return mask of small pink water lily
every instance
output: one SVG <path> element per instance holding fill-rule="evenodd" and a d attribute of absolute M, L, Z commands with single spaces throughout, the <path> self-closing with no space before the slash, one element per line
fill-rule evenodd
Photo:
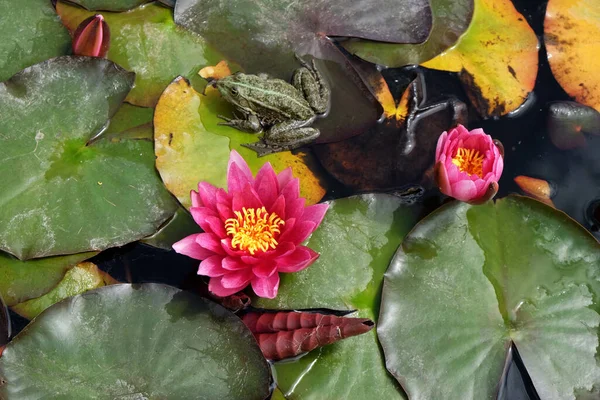
<path fill-rule="evenodd" d="M 436 179 L 441 192 L 462 201 L 477 204 L 484 202 L 494 197 L 498 190 L 498 182 L 503 170 L 503 148 L 500 142 L 494 140 L 481 129 L 475 129 L 469 132 L 462 124 L 448 132 L 443 132 L 438 141 L 436 151 Z"/>
<path fill-rule="evenodd" d="M 240 291 L 250 284 L 259 297 L 276 298 L 280 281 L 279 272 L 288 273 L 303 270 L 316 260 L 320 255 L 308 247 L 300 245 L 320 224 L 328 207 L 327 203 L 305 207 L 305 199 L 299 197 L 299 180 L 293 177 L 291 167 L 276 175 L 270 163 L 266 163 L 254 178 L 246 162 L 236 151 L 231 150 L 227 174 L 228 192 L 205 182 L 198 183 L 198 192 L 191 191 L 192 206 L 190 210 L 194 219 L 205 232 L 191 235 L 172 245 L 176 252 L 201 260 L 198 273 L 210 277 L 209 290 L 217 296 L 225 297 Z"/>

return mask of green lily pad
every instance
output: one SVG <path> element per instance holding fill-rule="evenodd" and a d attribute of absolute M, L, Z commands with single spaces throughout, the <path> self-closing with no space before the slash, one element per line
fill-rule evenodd
<path fill-rule="evenodd" d="M 71 38 L 67 30 L 61 25 L 60 20 L 49 0 L 31 0 L 20 2 L 12 0 L 0 0 L 0 14 L 2 18 L 2 29 L 0 29 L 0 81 L 4 81 L 24 68 L 53 57 L 71 53 Z"/>
<path fill-rule="evenodd" d="M 370 194 L 332 201 L 321 225 L 308 240 L 307 246 L 321 254 L 316 262 L 301 272 L 282 275 L 278 296 L 272 300 L 260 298 L 251 300 L 254 306 L 273 309 L 293 309 L 326 308 L 340 310 L 358 310 L 355 316 L 377 320 L 383 276 L 396 249 L 404 236 L 418 220 L 419 208 L 402 205 L 400 198 L 382 194 Z M 375 330 L 365 334 L 347 339 L 311 352 L 295 363 L 276 364 L 278 386 L 288 399 L 362 399 L 366 398 L 389 399 L 406 399 L 402 390 L 386 370 Z"/>
<path fill-rule="evenodd" d="M 90 262 L 85 262 L 76 265 L 67 271 L 61 282 L 49 292 L 40 297 L 29 300 L 15 305 L 11 307 L 12 310 L 23 317 L 31 320 L 52 305 L 67 298 L 83 293 L 87 291 L 108 285 L 118 283 L 110 275 L 98 269 L 96 265 Z"/>
<path fill-rule="evenodd" d="M 0 174 L 3 180 L 3 189 L 0 195 L 0 248 L 23 259 L 104 249 L 125 244 L 153 234 L 164 221 L 175 212 L 177 204 L 165 189 L 155 171 L 152 142 L 132 140 L 115 143 L 100 139 L 89 143 L 100 131 L 119 106 L 133 84 L 133 75 L 107 60 L 94 58 L 65 56 L 53 59 L 26 69 L 0 85 L 0 107 L 3 117 L 0 121 Z"/>
<path fill-rule="evenodd" d="M 226 187 L 227 164 L 231 148 L 237 150 L 244 158 L 255 175 L 266 162 L 271 162 L 274 169 L 279 172 L 289 167 L 293 169 L 294 176 L 300 178 L 300 193 L 311 204 L 318 202 L 325 193 L 319 169 L 314 167 L 318 164 L 312 154 L 300 152 L 295 154 L 287 151 L 258 158 L 255 152 L 240 145 L 258 140 L 257 135 L 246 133 L 230 127 L 217 125 L 222 121 L 216 115 L 228 115 L 231 110 L 215 89 L 205 91 L 206 95 L 199 94 L 186 79 L 179 77 L 172 82 L 163 93 L 157 105 L 154 118 L 155 132 L 154 138 L 156 159 L 156 166 L 166 186 L 186 208 L 191 206 L 190 191 L 197 189 L 198 182 L 206 181 L 218 187 Z"/>
<path fill-rule="evenodd" d="M 35 260 L 21 261 L 14 257 L 6 253 L 0 252 L 0 295 L 8 306 L 13 306 L 19 303 L 35 298 L 39 297 L 47 293 L 59 283 L 64 276 L 66 272 L 78 263 L 94 256 L 95 252 L 82 253 L 65 256 L 49 257 Z"/>
<path fill-rule="evenodd" d="M 422 63 L 436 56 L 456 43 L 461 35 L 465 32 L 472 20 L 474 5 L 474 0 L 432 0 L 431 4 L 433 20 L 432 30 L 428 38 L 424 42 L 416 44 L 398 44 L 361 40 L 341 42 L 342 46 L 347 50 L 363 59 L 380 65 L 399 66 Z"/>
<path fill-rule="evenodd" d="M 495 399 L 508 347 L 513 341 L 541 399 L 576 399 L 575 392 L 587 392 L 600 382 L 600 368 L 597 361 L 600 281 L 600 244 L 580 226 L 563 213 L 532 199 L 514 196 L 476 207 L 456 202 L 443 207 L 420 222 L 406 238 L 386 273 L 378 332 L 385 353 L 387 366 L 402 384 L 410 398 L 416 400 L 447 398 L 448 393 L 459 393 L 462 399 Z"/>
<path fill-rule="evenodd" d="M 223 57 L 205 43 L 204 39 L 174 24 L 172 9 L 154 3 L 122 13 L 106 12 L 102 14 L 110 28 L 111 42 L 107 58 L 123 67 L 136 73 L 135 86 L 127 96 L 126 101 L 135 105 L 153 108 L 162 92 L 173 79 L 180 75 L 192 80 L 196 87 L 201 88 L 207 83 L 196 74 L 201 68 L 218 63 Z M 72 33 L 82 21 L 95 14 L 60 1 L 57 5 L 57 10 L 64 23 Z"/>
<path fill-rule="evenodd" d="M 327 36 L 344 36 L 403 43 L 417 43 L 427 39 L 431 26 L 431 11 L 427 0 L 366 0 L 359 2 L 339 2 L 327 0 L 300 0 L 291 2 L 287 0 L 217 0 L 208 2 L 201 0 L 178 0 L 175 7 L 175 19 L 176 23 L 197 33 L 225 54 L 228 60 L 236 62 L 248 73 L 265 73 L 288 80 L 300 65 L 294 55 L 296 53 L 308 60 L 310 56 L 319 59 L 317 66 L 325 77 L 332 91 L 331 108 L 327 117 L 317 120 L 315 125 L 321 132 L 317 142 L 339 141 L 358 134 L 374 124 L 381 114 L 380 107 L 346 57 Z"/>
<path fill-rule="evenodd" d="M 271 379 L 269 367 L 251 333 L 236 316 L 219 305 L 169 286 L 158 284 L 129 285 L 121 284 L 108 286 L 73 297 L 54 305 L 40 315 L 8 344 L 0 360 L 0 397 L 7 400 L 15 399 L 24 400 L 44 398 L 51 394 L 54 398 L 85 399 L 200 399 L 263 400 L 269 395 Z"/>
<path fill-rule="evenodd" d="M 148 2 L 152 0 L 69 0 L 73 3 L 78 4 L 83 7 L 91 11 L 96 11 L 101 10 L 106 11 L 121 12 L 130 10 Z"/>
<path fill-rule="evenodd" d="M 190 235 L 202 232 L 202 230 L 194 220 L 189 212 L 183 207 L 179 207 L 171 219 L 167 221 L 161 229 L 153 235 L 142 240 L 141 242 L 151 246 L 167 250 L 171 250 L 174 243 Z"/>

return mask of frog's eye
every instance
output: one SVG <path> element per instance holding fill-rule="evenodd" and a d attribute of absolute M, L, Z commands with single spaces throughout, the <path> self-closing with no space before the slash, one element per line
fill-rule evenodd
<path fill-rule="evenodd" d="M 237 95 L 238 93 L 238 92 L 237 88 L 233 87 L 230 88 L 230 93 L 233 95 Z"/>

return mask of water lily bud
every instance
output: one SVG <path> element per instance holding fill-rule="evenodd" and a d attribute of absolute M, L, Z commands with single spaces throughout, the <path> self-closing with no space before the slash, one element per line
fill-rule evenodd
<path fill-rule="evenodd" d="M 503 170 L 503 148 L 500 142 L 494 140 L 481 129 L 475 129 L 469 132 L 462 124 L 448 132 L 443 132 L 437 142 L 435 173 L 437 183 L 442 193 L 460 200 L 474 204 L 480 204 L 494 197 L 498 190 L 498 183 Z"/>
<path fill-rule="evenodd" d="M 110 30 L 102 15 L 98 14 L 88 18 L 81 23 L 75 31 L 72 44 L 73 48 L 73 53 L 76 55 L 98 57 L 105 57 L 108 51 L 110 43 Z"/>

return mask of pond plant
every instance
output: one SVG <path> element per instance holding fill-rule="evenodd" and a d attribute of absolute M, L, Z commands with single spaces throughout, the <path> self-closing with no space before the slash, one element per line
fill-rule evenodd
<path fill-rule="evenodd" d="M 587 0 L 369 0 L 353 2 L 325 0 L 0 0 L 0 400 L 58 399 L 266 399 L 555 400 L 600 400 L 600 101 L 599 62 L 600 2 Z"/>

